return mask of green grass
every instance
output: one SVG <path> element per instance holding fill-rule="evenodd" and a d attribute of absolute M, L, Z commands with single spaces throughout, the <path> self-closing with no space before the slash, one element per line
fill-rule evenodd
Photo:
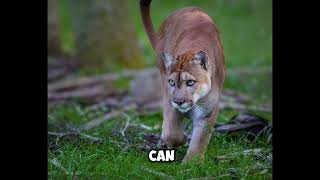
<path fill-rule="evenodd" d="M 247 135 L 241 134 L 233 136 L 216 134 L 212 137 L 211 142 L 208 147 L 205 160 L 201 163 L 181 164 L 181 161 L 187 149 L 186 145 L 177 149 L 177 155 L 178 161 L 171 163 L 155 163 L 148 161 L 148 152 L 137 147 L 143 143 L 143 134 L 150 134 L 148 133 L 160 134 L 161 128 L 162 116 L 160 112 L 152 115 L 139 115 L 134 112 L 127 114 L 132 118 L 130 122 L 132 124 L 125 133 L 131 147 L 124 151 L 124 138 L 118 132 L 125 127 L 126 118 L 113 119 L 92 130 L 83 131 L 83 133 L 104 139 L 103 143 L 99 144 L 86 140 L 73 139 L 73 140 L 60 138 L 57 146 L 51 147 L 48 151 L 48 171 L 50 179 L 59 179 L 65 177 L 71 179 L 73 173 L 80 178 L 101 179 L 105 178 L 128 179 L 167 179 L 165 175 L 171 176 L 177 179 L 183 179 L 203 177 L 214 177 L 226 174 L 230 174 L 232 169 L 236 171 L 234 175 L 239 178 L 256 177 L 270 179 L 272 171 L 271 164 L 265 157 L 271 154 L 272 148 L 272 144 L 265 137 L 261 137 L 254 143 L 247 138 Z M 62 128 L 53 126 L 53 124 L 60 124 L 52 119 L 65 119 L 68 123 L 68 127 L 78 127 L 89 120 L 88 116 L 92 118 L 100 116 L 95 112 L 89 112 L 84 108 L 77 105 L 62 106 L 60 105 L 50 110 L 51 117 L 49 121 L 49 131 L 61 131 Z M 247 156 L 241 155 L 224 160 L 220 160 L 215 157 L 230 153 L 241 152 L 247 149 L 253 149 L 255 148 L 262 148 L 263 152 L 261 157 L 251 155 Z M 224 122 L 238 112 L 226 111 L 222 111 L 217 122 Z M 155 128 L 152 130 L 145 130 L 134 125 L 142 124 Z M 57 160 L 63 168 L 55 166 L 52 160 Z M 56 139 L 50 136 L 49 141 L 54 143 Z M 266 169 L 267 172 L 263 175 L 259 174 Z"/>
<path fill-rule="evenodd" d="M 260 137 L 253 143 L 244 135 L 213 135 L 207 151 L 205 161 L 200 163 L 182 164 L 178 162 L 170 163 L 151 163 L 147 158 L 147 152 L 137 148 L 143 141 L 142 134 L 153 133 L 159 134 L 161 130 L 162 116 L 161 112 L 150 115 L 140 115 L 133 112 L 128 114 L 132 119 L 131 124 L 144 124 L 153 128 L 153 130 L 142 129 L 136 126 L 130 126 L 126 132 L 130 139 L 130 144 L 135 145 L 124 151 L 124 140 L 121 135 L 113 133 L 120 130 L 125 126 L 126 118 L 113 119 L 94 129 L 82 132 L 105 140 L 100 145 L 86 140 L 59 139 L 58 145 L 48 149 L 48 169 L 49 179 L 73 179 L 69 173 L 75 173 L 81 179 L 168 179 L 165 175 L 172 176 L 177 179 L 183 179 L 218 176 L 225 174 L 229 174 L 231 170 L 235 170 L 235 176 L 246 179 L 271 179 L 272 173 L 271 163 L 264 158 L 253 156 L 240 156 L 224 161 L 215 158 L 218 156 L 236 152 L 240 152 L 246 149 L 259 148 L 263 149 L 263 157 L 269 155 L 272 150 L 272 143 L 265 137 Z M 153 0 L 151 8 L 152 18 L 155 28 L 159 28 L 160 24 L 169 13 L 179 8 L 190 6 L 199 6 L 213 18 L 221 33 L 225 51 L 225 56 L 228 73 L 223 89 L 231 89 L 245 94 L 251 98 L 249 105 L 272 104 L 272 76 L 267 73 L 259 73 L 259 69 L 272 68 L 272 1 L 264 0 L 259 1 L 251 0 L 240 0 L 232 2 L 225 0 L 192 0 L 188 1 L 182 0 Z M 105 113 L 109 109 L 100 109 L 90 113 L 83 105 L 75 104 L 60 105 L 49 110 L 48 122 L 50 131 L 66 131 L 73 127 L 78 127 L 88 121 L 98 117 Z M 148 67 L 155 67 L 155 61 L 154 54 L 142 25 L 140 18 L 137 0 L 129 1 L 129 5 L 137 31 L 138 38 L 148 62 Z M 63 46 L 68 52 L 72 52 L 74 47 L 65 1 L 61 0 L 62 12 L 62 38 Z M 230 118 L 239 112 L 235 110 L 223 110 L 218 117 L 218 122 L 228 122 Z M 129 79 L 122 79 L 113 83 L 115 87 L 123 90 L 129 87 Z M 258 73 L 232 73 L 241 68 L 256 70 Z M 253 112 L 267 119 L 272 121 L 272 113 Z M 178 156 L 181 160 L 188 147 L 181 147 L 178 151 Z M 54 165 L 51 161 L 57 159 L 65 170 Z M 49 142 L 54 144 L 55 138 L 49 137 Z M 231 177 L 225 177 L 221 179 L 231 179 Z M 96 70 L 100 72 L 104 70 Z"/>
<path fill-rule="evenodd" d="M 234 175 L 240 178 L 244 178 L 249 176 L 270 179 L 271 177 L 272 170 L 269 163 L 264 160 L 259 161 L 253 156 L 245 157 L 240 155 L 239 157 L 224 161 L 215 159 L 214 156 L 241 151 L 248 148 L 252 148 L 252 146 L 244 143 L 240 143 L 236 140 L 227 140 L 223 137 L 215 137 L 208 148 L 209 150 L 206 155 L 206 160 L 200 163 L 182 164 L 180 162 L 168 163 L 154 163 L 147 160 L 148 153 L 137 150 L 132 150 L 129 152 L 122 152 L 121 149 L 108 141 L 100 145 L 90 144 L 82 144 L 80 145 L 68 143 L 59 149 L 64 153 L 54 154 L 49 151 L 49 160 L 58 159 L 67 172 L 75 173 L 79 178 L 110 179 L 168 179 L 163 175 L 159 175 L 161 172 L 176 179 L 182 179 L 206 177 L 214 177 L 226 174 L 230 174 L 230 169 L 233 168 L 239 171 Z M 49 163 L 49 174 L 52 179 L 57 179 L 63 177 L 71 177 L 71 175 L 66 175 L 65 172 Z M 182 155 L 186 148 L 184 148 L 178 152 L 180 157 Z M 267 174 L 262 175 L 260 174 L 263 169 L 267 169 Z M 270 147 L 264 147 L 265 151 L 270 151 Z M 260 165 L 255 167 L 258 163 Z M 149 171 L 154 171 L 154 173 Z"/>

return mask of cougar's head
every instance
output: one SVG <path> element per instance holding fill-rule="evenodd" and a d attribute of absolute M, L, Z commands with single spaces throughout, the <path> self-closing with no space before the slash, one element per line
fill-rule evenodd
<path fill-rule="evenodd" d="M 161 54 L 166 70 L 166 82 L 165 88 L 168 92 L 169 100 L 174 108 L 178 109 L 181 113 L 185 113 L 189 111 L 196 102 L 203 97 L 207 95 L 210 90 L 211 86 L 211 81 L 210 74 L 208 71 L 208 59 L 207 54 L 203 51 L 194 52 L 196 51 L 191 51 L 186 53 L 175 58 L 170 54 L 165 52 Z"/>

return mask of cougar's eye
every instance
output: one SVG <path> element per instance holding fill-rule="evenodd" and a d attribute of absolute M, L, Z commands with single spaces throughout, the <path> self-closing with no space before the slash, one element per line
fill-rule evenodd
<path fill-rule="evenodd" d="M 175 81 L 171 79 L 169 79 L 168 83 L 172 86 L 174 86 L 175 85 Z"/>
<path fill-rule="evenodd" d="M 187 86 L 193 86 L 194 85 L 196 81 L 192 80 L 189 80 L 186 82 Z"/>

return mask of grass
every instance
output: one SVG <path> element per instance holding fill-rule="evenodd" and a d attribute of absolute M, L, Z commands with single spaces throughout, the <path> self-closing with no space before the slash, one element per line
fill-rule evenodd
<path fill-rule="evenodd" d="M 213 136 L 207 150 L 205 161 L 200 163 L 182 164 L 178 162 L 170 163 L 151 163 L 147 158 L 147 152 L 133 146 L 124 152 L 123 148 L 124 139 L 113 131 L 122 129 L 126 122 L 125 118 L 113 119 L 94 129 L 83 133 L 104 139 L 103 143 L 99 144 L 84 140 L 75 140 L 64 138 L 60 139 L 57 146 L 48 148 L 48 169 L 49 179 L 73 179 L 71 173 L 76 173 L 79 178 L 88 179 L 167 179 L 172 176 L 176 179 L 183 179 L 219 176 L 233 172 L 238 178 L 251 179 L 271 179 L 272 173 L 271 163 L 264 158 L 272 152 L 272 143 L 265 137 L 259 137 L 254 143 L 244 134 L 234 136 L 217 134 Z M 271 68 L 272 64 L 272 2 L 267 0 L 256 1 L 252 0 L 241 0 L 235 1 L 217 0 L 198 1 L 194 0 L 187 1 L 181 0 L 172 1 L 168 0 L 153 0 L 151 8 L 152 21 L 157 30 L 163 19 L 176 9 L 188 6 L 199 6 L 213 18 L 221 33 L 225 51 L 226 65 L 229 73 L 225 81 L 224 89 L 231 89 L 248 95 L 252 100 L 250 105 L 265 104 L 272 105 L 272 75 L 259 72 L 260 69 Z M 73 104 L 59 105 L 49 110 L 48 121 L 50 131 L 64 131 L 71 127 L 78 127 L 82 124 L 105 113 L 109 109 L 100 109 L 94 112 L 90 112 L 83 106 L 75 103 Z M 126 132 L 130 139 L 131 144 L 141 144 L 143 140 L 142 135 L 146 133 L 160 133 L 162 118 L 161 112 L 151 115 L 143 116 L 132 112 L 128 114 L 132 117 L 131 123 L 148 125 L 155 128 L 149 131 L 135 126 L 130 126 Z M 148 67 L 155 67 L 154 53 L 147 38 L 140 19 L 137 1 L 129 1 L 129 5 L 137 31 L 138 38 L 148 62 Z M 70 28 L 65 1 L 60 0 L 62 12 L 61 18 L 63 22 L 62 35 L 63 48 L 68 52 L 72 52 L 74 45 Z M 236 152 L 241 152 L 246 149 L 262 148 L 263 157 L 241 155 L 224 161 L 216 158 L 218 156 Z M 223 110 L 218 117 L 218 122 L 228 122 L 232 116 L 240 112 L 235 110 Z M 121 90 L 129 88 L 128 79 L 117 80 L 113 85 Z M 258 73 L 244 74 L 231 73 L 240 68 L 256 69 Z M 269 120 L 272 120 L 272 113 L 253 112 Z M 182 158 L 188 147 L 180 147 L 178 151 L 178 157 Z M 55 138 L 49 137 L 49 143 L 55 142 Z M 62 167 L 56 166 L 54 162 L 59 162 Z M 231 179 L 231 177 L 225 177 L 222 179 Z"/>
<path fill-rule="evenodd" d="M 124 151 L 124 145 L 125 141 L 119 133 L 114 133 L 121 130 L 124 126 L 126 121 L 125 118 L 115 119 L 111 120 L 92 130 L 82 132 L 105 140 L 100 145 L 89 141 L 75 139 L 71 140 L 61 138 L 57 146 L 49 147 L 48 154 L 48 171 L 50 179 L 59 179 L 65 177 L 70 179 L 72 177 L 71 173 L 76 174 L 79 178 L 102 179 L 108 177 L 108 179 L 167 179 L 166 175 L 177 179 L 185 179 L 203 177 L 214 177 L 229 174 L 234 171 L 234 176 L 240 178 L 253 177 L 270 179 L 272 171 L 270 162 L 263 157 L 271 154 L 272 146 L 265 137 L 261 137 L 254 143 L 250 141 L 246 134 L 235 135 L 235 136 L 215 134 L 212 138 L 207 151 L 205 161 L 200 163 L 182 164 L 180 162 L 188 148 L 185 146 L 177 149 L 178 162 L 170 163 L 157 163 L 151 162 L 147 159 L 148 155 L 146 151 L 135 146 L 143 143 L 143 134 L 148 133 L 160 134 L 162 117 L 161 113 L 145 116 L 136 114 L 132 112 L 128 115 L 132 117 L 131 124 L 144 124 L 148 126 L 155 127 L 154 130 L 146 130 L 130 125 L 126 132 L 126 136 L 132 146 Z M 69 105 L 68 107 L 60 105 L 50 113 L 49 128 L 50 131 L 61 131 L 60 127 L 50 126 L 53 124 L 59 124 L 52 119 L 65 119 L 71 127 L 77 127 L 92 118 L 99 116 L 99 112 L 103 112 L 105 110 L 98 110 L 98 112 L 87 112 L 84 107 L 76 105 Z M 263 149 L 263 156 L 259 157 L 252 155 L 246 156 L 242 155 L 224 160 L 220 160 L 215 157 L 254 148 L 259 148 Z M 222 111 L 217 122 L 223 122 L 233 116 L 237 112 L 227 111 Z M 53 160 L 57 160 L 61 165 L 62 169 L 54 165 Z M 55 138 L 48 140 L 54 142 Z M 260 172 L 268 171 L 261 175 Z"/>

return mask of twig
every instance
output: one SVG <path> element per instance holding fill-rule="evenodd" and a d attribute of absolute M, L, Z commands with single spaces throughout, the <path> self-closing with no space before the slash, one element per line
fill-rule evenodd
<path fill-rule="evenodd" d="M 228 158 L 232 158 L 234 157 L 242 154 L 246 156 L 250 154 L 255 154 L 255 155 L 259 154 L 262 150 L 261 148 L 257 148 L 257 149 L 244 150 L 243 152 L 237 152 L 224 155 L 219 156 L 215 157 L 220 160 L 226 159 Z"/>
<path fill-rule="evenodd" d="M 61 136 L 65 134 L 65 133 L 52 132 L 48 131 L 48 135 L 59 136 Z"/>
<path fill-rule="evenodd" d="M 62 67 L 62 68 L 55 69 L 48 71 L 48 81 L 53 81 L 58 79 L 61 78 L 67 74 L 69 70 L 66 67 Z"/>
<path fill-rule="evenodd" d="M 146 130 L 153 131 L 151 130 L 156 130 L 160 128 L 160 126 L 156 125 L 152 127 L 141 123 L 137 124 L 136 123 L 132 123 L 131 126 L 134 126 L 139 127 Z"/>
<path fill-rule="evenodd" d="M 68 174 L 68 172 L 61 164 L 56 158 L 52 159 L 49 161 L 56 167 L 61 170 L 66 174 Z"/>
<path fill-rule="evenodd" d="M 101 108 L 112 107 L 114 107 L 119 108 L 120 106 L 120 102 L 121 104 L 120 100 L 118 100 L 115 98 L 108 98 L 106 99 L 101 102 L 100 102 L 97 104 L 92 105 L 86 108 L 87 111 L 94 111 Z"/>
<path fill-rule="evenodd" d="M 89 111 L 94 111 L 100 108 L 103 108 L 107 106 L 108 104 L 104 101 L 102 102 L 101 102 L 97 104 L 92 105 L 88 107 L 86 107 L 86 110 Z"/>
<path fill-rule="evenodd" d="M 267 173 L 268 169 L 265 169 L 261 171 L 260 172 L 259 174 L 261 175 Z"/>
<path fill-rule="evenodd" d="M 248 175 L 251 170 L 256 171 L 263 170 L 259 172 L 262 173 L 266 173 L 268 169 L 271 169 L 271 166 L 266 166 L 262 164 L 259 162 L 258 162 L 252 166 L 248 166 L 247 170 L 244 176 L 247 177 L 245 176 L 249 176 Z"/>
<path fill-rule="evenodd" d="M 100 85 L 98 86 L 97 86 L 80 90 L 77 90 L 65 92 L 58 92 L 60 93 L 54 92 L 48 92 L 48 100 L 51 101 L 64 100 L 76 98 L 85 98 L 90 99 L 101 96 L 106 96 L 108 92 L 109 91 L 109 94 L 114 92 L 114 90 L 113 89 L 109 90 L 107 89 Z"/>
<path fill-rule="evenodd" d="M 79 175 L 82 173 L 80 172 L 75 172 L 75 173 L 67 171 L 56 158 L 52 159 L 49 161 L 56 167 L 61 170 L 67 175 Z"/>
<path fill-rule="evenodd" d="M 104 115 L 104 117 L 97 119 L 95 119 L 85 124 L 81 127 L 81 129 L 88 130 L 98 126 L 104 122 L 105 122 L 115 117 L 120 116 L 118 115 L 122 112 L 118 111 L 115 111 L 108 113 Z"/>
<path fill-rule="evenodd" d="M 152 169 L 147 168 L 142 166 L 141 169 L 147 172 L 158 175 L 159 176 L 165 177 L 170 179 L 174 179 L 174 177 L 170 175 L 164 174 L 166 173 L 156 171 Z"/>
<path fill-rule="evenodd" d="M 216 179 L 228 176 L 233 176 L 230 174 L 224 174 L 219 176 L 213 177 L 208 177 L 196 178 L 188 179 L 191 180 L 197 180 L 210 179 Z"/>
<path fill-rule="evenodd" d="M 129 116 L 130 115 L 125 114 L 127 113 L 122 112 L 122 113 L 126 118 L 127 120 L 125 126 L 121 131 L 122 136 L 125 138 L 125 132 L 127 129 L 130 123 L 131 119 Z"/>
<path fill-rule="evenodd" d="M 256 121 L 258 122 L 254 122 L 242 124 L 226 124 L 219 126 L 215 127 L 214 131 L 220 133 L 234 132 L 237 131 L 244 130 L 260 125 L 262 125 L 262 122 Z"/>
<path fill-rule="evenodd" d="M 103 139 L 95 137 L 85 134 L 81 133 L 80 135 L 81 135 L 87 139 L 93 140 L 95 142 L 99 142 L 103 141 Z"/>
<path fill-rule="evenodd" d="M 82 133 L 74 132 L 76 133 L 66 133 L 52 132 L 48 131 L 48 135 L 57 136 L 56 143 L 57 145 L 59 138 L 60 138 L 64 136 L 74 135 L 78 135 L 86 139 L 87 139 L 91 140 L 95 142 L 99 142 L 103 141 L 103 139 L 95 137 Z"/>
<path fill-rule="evenodd" d="M 125 144 L 127 143 L 115 141 L 111 140 L 108 141 L 110 142 L 117 145 L 121 150 L 122 148 L 120 144 Z"/>
<path fill-rule="evenodd" d="M 114 111 L 111 112 L 104 115 L 104 117 L 92 120 L 93 121 L 88 122 L 81 127 L 81 129 L 88 130 L 98 126 L 103 123 L 107 121 L 120 115 L 122 114 L 120 113 L 133 109 L 137 108 L 135 107 L 137 106 L 133 104 L 128 106 L 127 106 L 121 109 Z"/>

